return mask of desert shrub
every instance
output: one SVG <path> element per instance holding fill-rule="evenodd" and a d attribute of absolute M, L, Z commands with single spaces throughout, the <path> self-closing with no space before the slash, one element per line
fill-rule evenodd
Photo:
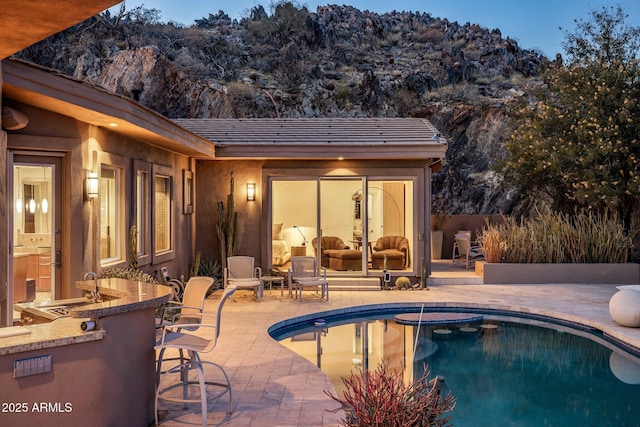
<path fill-rule="evenodd" d="M 119 268 L 112 268 L 103 270 L 99 275 L 98 278 L 117 278 L 153 284 L 157 285 L 161 285 L 159 281 L 154 277 L 136 268 L 129 267 L 129 268 Z M 167 304 L 162 304 L 156 307 L 155 316 L 160 318 L 166 305 Z"/>
<path fill-rule="evenodd" d="M 423 43 L 434 44 L 440 43 L 443 39 L 444 35 L 443 31 L 439 28 L 433 28 L 423 27 L 411 35 L 410 39 L 415 42 Z"/>
<path fill-rule="evenodd" d="M 340 424 L 347 427 L 394 426 L 411 426 L 440 427 L 449 425 L 450 418 L 447 414 L 455 408 L 455 398 L 449 393 L 443 396 L 444 391 L 439 391 L 437 382 L 428 382 L 429 371 L 425 370 L 425 374 L 415 381 L 407 385 L 403 379 L 402 373 L 391 370 L 384 364 L 380 364 L 374 372 L 357 370 L 347 378 L 343 378 L 343 382 L 346 387 L 343 399 L 325 391 L 325 393 L 342 405 L 346 415 Z"/>
<path fill-rule="evenodd" d="M 309 11 L 304 7 L 299 7 L 291 1 L 280 1 L 272 4 L 273 12 L 271 16 L 264 14 L 259 14 L 260 19 L 254 21 L 250 21 L 247 28 L 247 34 L 251 39 L 260 41 L 265 44 L 280 48 L 292 42 L 303 44 L 305 43 L 305 37 L 308 33 L 308 19 Z"/>
<path fill-rule="evenodd" d="M 335 89 L 333 93 L 336 101 L 336 104 L 343 108 L 349 107 L 351 103 L 351 96 L 352 92 L 349 86 L 342 84 L 338 84 Z"/>
<path fill-rule="evenodd" d="M 221 289 L 223 286 L 222 270 L 222 266 L 220 262 L 212 258 L 201 258 L 199 265 L 198 274 L 200 276 L 205 276 L 210 277 L 214 279 L 214 283 L 210 289 L 210 292 L 217 289 Z"/>
<path fill-rule="evenodd" d="M 99 277 L 100 278 L 118 278 L 136 281 L 153 284 L 159 284 L 159 281 L 154 277 L 140 270 L 133 268 L 112 268 L 103 270 Z"/>
<path fill-rule="evenodd" d="M 632 245 L 632 238 L 636 233 L 635 225 L 630 232 L 625 232 L 622 222 L 617 215 L 581 212 L 571 215 L 560 213 L 539 213 L 535 216 L 518 222 L 514 217 L 505 217 L 503 224 L 487 224 L 479 237 L 479 242 L 484 248 L 486 262 L 522 263 L 627 263 Z"/>
<path fill-rule="evenodd" d="M 444 101 L 454 101 L 465 100 L 466 103 L 476 104 L 483 100 L 479 94 L 477 85 L 464 82 L 457 84 L 450 84 L 439 86 L 432 91 L 425 95 L 428 99 Z"/>

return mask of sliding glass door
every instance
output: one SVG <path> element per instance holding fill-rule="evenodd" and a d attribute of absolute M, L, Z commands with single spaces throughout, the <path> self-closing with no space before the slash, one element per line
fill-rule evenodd
<path fill-rule="evenodd" d="M 363 212 L 364 205 L 361 196 L 363 190 L 364 178 L 344 178 L 320 178 L 320 222 L 323 239 L 322 240 L 322 263 L 332 271 L 343 273 L 361 273 L 366 270 L 367 253 L 361 249 L 366 246 L 366 237 L 363 233 L 367 219 Z M 348 246 L 348 250 L 342 248 L 341 244 Z"/>
<path fill-rule="evenodd" d="M 287 268 L 290 256 L 314 256 L 313 241 L 317 235 L 317 219 L 318 215 L 317 202 L 317 179 L 301 179 L 299 180 L 274 180 L 271 185 L 272 197 L 272 266 Z"/>
<path fill-rule="evenodd" d="M 373 270 L 380 273 L 386 264 L 390 269 L 411 271 L 412 267 L 411 256 L 414 243 L 414 210 L 413 195 L 414 181 L 410 179 L 369 179 L 365 176 L 351 177 L 320 177 L 293 179 L 285 178 L 271 178 L 271 193 L 272 243 L 271 251 L 273 267 L 288 268 L 289 257 L 303 255 L 319 257 L 320 263 L 328 269 L 328 274 L 361 275 Z M 376 240 L 386 236 L 392 237 L 394 242 L 406 239 L 404 254 L 393 262 L 372 262 Z M 389 251 L 389 259 L 398 254 Z M 387 249 L 399 249 L 394 246 Z"/>
<path fill-rule="evenodd" d="M 381 260 L 380 254 L 371 257 L 377 258 L 370 263 L 370 270 L 400 270 L 408 271 L 413 269 L 412 258 L 414 247 L 414 214 L 413 181 L 408 179 L 384 180 L 372 179 L 367 182 L 367 210 L 368 224 L 367 233 L 368 241 L 373 248 L 377 246 L 386 252 Z"/>

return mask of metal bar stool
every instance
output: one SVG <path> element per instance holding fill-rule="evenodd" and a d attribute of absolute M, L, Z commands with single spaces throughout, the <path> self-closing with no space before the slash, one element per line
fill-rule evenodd
<path fill-rule="evenodd" d="M 216 346 L 220 331 L 221 312 L 225 302 L 236 290 L 236 286 L 228 286 L 225 290 L 218 306 L 215 317 L 215 324 L 207 324 L 204 320 L 208 315 L 202 314 L 203 321 L 199 323 L 164 326 L 161 340 L 156 344 L 155 349 L 159 354 L 157 365 L 157 375 L 158 381 L 155 399 L 155 424 L 158 425 L 158 400 L 186 403 L 201 403 L 203 427 L 207 425 L 207 385 L 223 387 L 217 394 L 210 396 L 210 400 L 217 398 L 229 392 L 229 413 L 232 413 L 232 394 L 231 385 L 228 377 L 222 366 L 216 363 L 202 360 L 199 354 L 213 351 Z M 162 367 L 165 350 L 171 348 L 187 352 L 189 358 L 163 372 Z M 223 374 L 225 382 L 214 382 L 205 380 L 204 371 L 204 365 L 211 365 L 217 367 Z M 162 379 L 176 373 L 180 373 L 180 381 L 162 388 Z M 200 390 L 200 399 L 189 399 L 188 394 L 190 385 L 198 385 Z M 182 386 L 183 392 L 181 397 L 169 396 L 167 392 Z M 205 335 L 201 334 L 197 335 L 188 332 L 201 328 L 211 332 Z M 198 377 L 197 381 L 189 380 L 189 370 L 194 370 Z"/>

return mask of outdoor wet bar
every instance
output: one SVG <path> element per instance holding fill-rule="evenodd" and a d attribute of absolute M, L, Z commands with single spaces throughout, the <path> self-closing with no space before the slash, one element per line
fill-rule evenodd
<path fill-rule="evenodd" d="M 112 278 L 77 282 L 75 286 L 87 292 L 87 297 L 55 301 L 38 305 L 27 303 L 16 308 L 22 310 L 23 318 L 37 318 L 33 325 L 0 328 L 0 402 L 1 406 L 0 425 L 88 425 L 150 425 L 153 421 L 155 370 L 155 308 L 170 299 L 171 292 L 168 287 L 121 279 Z M 96 284 L 100 298 L 94 303 Z"/>

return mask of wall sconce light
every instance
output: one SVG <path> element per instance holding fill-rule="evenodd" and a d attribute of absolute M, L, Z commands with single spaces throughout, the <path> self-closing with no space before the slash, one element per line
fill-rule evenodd
<path fill-rule="evenodd" d="M 85 179 L 85 195 L 87 200 L 99 197 L 98 196 L 99 180 L 98 175 L 96 172 L 87 171 Z"/>
<path fill-rule="evenodd" d="M 256 194 L 256 190 L 255 183 L 247 183 L 247 201 L 255 201 Z"/>

